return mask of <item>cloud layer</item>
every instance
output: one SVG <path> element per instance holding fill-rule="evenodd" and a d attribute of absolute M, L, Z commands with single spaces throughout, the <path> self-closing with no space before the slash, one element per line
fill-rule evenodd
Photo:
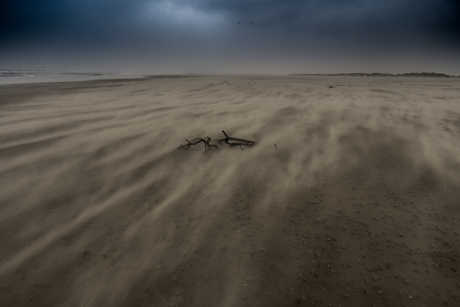
<path fill-rule="evenodd" d="M 129 68 L 138 69 L 147 65 L 149 69 L 180 63 L 195 71 L 200 67 L 218 66 L 224 70 L 234 67 L 243 70 L 251 62 L 254 67 L 269 66 L 276 70 L 284 67 L 287 71 L 296 67 L 324 67 L 323 63 L 334 59 L 336 66 L 343 66 L 358 59 L 371 61 L 393 59 L 400 61 L 409 56 L 421 63 L 435 59 L 458 56 L 460 52 L 460 0 L 389 0 L 384 2 L 376 0 L 309 1 L 289 0 L 231 0 L 198 0 L 193 2 L 182 0 L 136 0 L 132 1 L 110 0 L 52 0 L 48 1 L 18 0 L 1 4 L 0 23 L 0 44 L 4 61 L 0 60 L 0 65 L 7 66 L 30 56 L 28 64 L 41 57 L 43 63 L 71 63 L 75 65 L 93 66 L 100 60 L 107 62 L 100 67 L 116 66 L 115 61 Z M 29 46 L 30 54 L 24 51 L 24 46 Z M 436 65 L 444 66 L 439 59 Z"/>

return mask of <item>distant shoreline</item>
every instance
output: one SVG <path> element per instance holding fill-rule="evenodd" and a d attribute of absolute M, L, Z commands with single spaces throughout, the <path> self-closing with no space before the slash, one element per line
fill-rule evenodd
<path fill-rule="evenodd" d="M 146 79 L 169 78 L 187 78 L 199 76 L 251 76 L 306 76 L 329 77 L 413 77 L 436 78 L 460 78 L 460 76 L 449 75 L 443 73 L 427 72 L 405 73 L 400 74 L 380 73 L 339 73 L 327 74 L 315 73 L 283 74 L 279 75 L 271 74 L 184 74 L 160 74 L 156 75 L 152 74 L 111 73 L 98 72 L 76 71 L 39 70 L 22 70 L 0 69 L 0 85 L 59 82 L 92 81 L 98 80 L 129 79 Z"/>
<path fill-rule="evenodd" d="M 179 74 L 181 73 L 170 74 L 128 73 L 99 72 L 81 71 L 42 70 L 31 70 L 9 69 L 0 69 L 0 77 L 15 77 L 39 75 L 47 75 L 76 76 L 95 77 L 124 75 L 129 76 L 131 75 L 141 77 L 152 78 L 165 77 L 163 78 L 185 77 L 196 76 L 196 74 Z M 279 75 L 297 75 L 320 76 L 354 76 L 399 77 L 433 77 L 454 78 L 458 78 L 459 76 L 433 72 L 416 72 L 395 74 L 374 72 L 372 73 L 357 72 L 355 73 L 303 73 L 281 74 Z M 227 75 L 276 75 L 278 74 L 250 73 L 239 73 L 235 74 L 224 74 Z M 217 73 L 201 73 L 197 75 L 221 75 Z"/>
<path fill-rule="evenodd" d="M 346 73 L 324 74 L 310 74 L 306 73 L 302 74 L 291 74 L 294 75 L 299 75 L 320 76 L 353 76 L 376 77 L 427 77 L 450 78 L 459 78 L 460 76 L 448 75 L 449 74 L 430 72 L 417 72 L 415 73 L 392 74 L 388 73 Z"/>
<path fill-rule="evenodd" d="M 144 77 L 138 74 L 124 73 L 109 73 L 99 72 L 77 71 L 68 71 L 46 70 L 24 70 L 0 69 L 0 85 L 13 84 L 43 83 L 56 82 L 64 82 L 87 81 L 96 80 L 119 79 L 134 79 L 141 78 Z"/>

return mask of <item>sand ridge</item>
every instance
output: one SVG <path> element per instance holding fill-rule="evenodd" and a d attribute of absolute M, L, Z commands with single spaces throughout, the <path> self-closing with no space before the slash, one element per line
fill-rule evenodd
<path fill-rule="evenodd" d="M 0 86 L 0 305 L 139 306 L 242 306 L 339 305 L 346 306 L 453 305 L 458 301 L 460 165 L 460 108 L 460 80 L 452 78 L 281 76 L 182 76 L 153 78 Z M 222 138 L 222 129 L 232 136 L 258 142 L 254 147 L 243 149 L 222 145 L 203 154 L 202 144 L 183 151 L 177 148 L 188 139 L 210 136 L 213 141 Z"/>

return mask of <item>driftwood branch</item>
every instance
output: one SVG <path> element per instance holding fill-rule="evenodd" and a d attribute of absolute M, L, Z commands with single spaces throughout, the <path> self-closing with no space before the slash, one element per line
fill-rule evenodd
<path fill-rule="evenodd" d="M 230 146 L 238 146 L 243 150 L 243 146 L 248 146 L 248 147 L 252 146 L 257 143 L 253 141 L 237 138 L 229 137 L 223 129 L 222 131 L 225 137 L 216 141 L 220 144 L 224 142 Z M 210 148 L 214 148 L 218 149 L 217 145 L 210 144 L 211 138 L 209 137 L 205 137 L 207 138 L 194 138 L 194 139 L 190 141 L 186 139 L 187 143 L 188 144 L 180 145 L 179 149 L 186 149 L 190 148 L 190 146 L 203 142 L 205 147 L 205 152 L 207 152 Z"/>
<path fill-rule="evenodd" d="M 225 136 L 225 138 L 218 140 L 218 142 L 219 144 L 223 142 L 231 146 L 251 146 L 255 144 L 255 143 L 256 142 L 238 138 L 229 137 L 223 129 L 222 131 Z"/>
<path fill-rule="evenodd" d="M 195 145 L 201 142 L 203 142 L 205 146 L 205 153 L 208 149 L 209 150 L 210 147 L 218 149 L 217 145 L 213 145 L 208 143 L 212 140 L 211 139 L 210 137 L 205 137 L 207 138 L 196 138 L 191 141 L 184 139 L 189 143 L 182 145 L 180 145 L 179 149 L 188 149 L 190 146 Z"/>

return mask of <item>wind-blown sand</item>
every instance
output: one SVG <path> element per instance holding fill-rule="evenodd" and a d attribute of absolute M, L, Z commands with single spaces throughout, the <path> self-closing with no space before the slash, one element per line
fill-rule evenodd
<path fill-rule="evenodd" d="M 311 76 L 181 76 L 138 79 L 0 86 L 0 306 L 292 306 L 298 304 L 308 306 L 455 306 L 460 300 L 460 78 L 335 77 Z M 222 129 L 231 136 L 256 141 L 257 145 L 243 150 L 223 144 L 203 155 L 203 143 L 184 151 L 177 148 L 194 137 L 222 138 Z"/>

